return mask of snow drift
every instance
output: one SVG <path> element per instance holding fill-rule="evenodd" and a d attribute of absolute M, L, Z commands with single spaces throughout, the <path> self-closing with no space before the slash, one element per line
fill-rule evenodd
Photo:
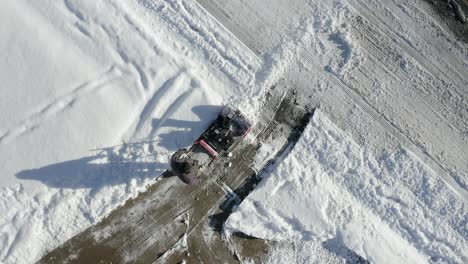
<path fill-rule="evenodd" d="M 355 143 L 349 135 L 332 123 L 322 111 L 316 111 L 312 121 L 295 147 L 285 160 L 258 187 L 229 218 L 225 226 L 226 232 L 231 233 L 240 231 L 246 234 L 264 239 L 282 241 L 313 241 L 324 242 L 332 240 L 338 240 L 351 250 L 373 263 L 425 263 L 430 260 L 451 263 L 465 263 L 468 259 L 466 252 L 466 207 L 462 199 L 451 191 L 447 185 L 428 168 L 404 148 L 377 158 L 371 151 Z M 311 254 L 305 251 L 300 254 Z"/>

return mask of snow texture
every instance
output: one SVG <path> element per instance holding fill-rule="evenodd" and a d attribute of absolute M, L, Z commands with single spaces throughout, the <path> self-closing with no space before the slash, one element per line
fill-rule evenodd
<path fill-rule="evenodd" d="M 85 228 L 95 223 L 112 210 L 141 191 L 167 168 L 169 156 L 178 148 L 189 146 L 216 116 L 222 104 L 243 105 L 243 110 L 251 117 L 259 106 L 256 98 L 263 93 L 263 88 L 255 85 L 255 72 L 259 67 L 259 60 L 248 52 L 242 52 L 242 45 L 201 9 L 184 1 L 78 1 L 72 0 L 39 2 L 20 0 L 2 2 L 0 10 L 0 73 L 2 101 L 0 105 L 0 146 L 1 173 L 0 194 L 0 263 L 31 263 Z M 240 102 L 241 93 L 248 94 L 252 101 Z"/>
<path fill-rule="evenodd" d="M 423 1 L 364 1 L 358 0 L 338 1 L 296 1 L 292 4 L 277 0 L 274 7 L 291 4 L 291 8 L 268 8 L 272 3 L 251 2 L 248 9 L 262 13 L 257 20 L 247 22 L 254 33 L 244 35 L 264 34 L 269 44 L 274 43 L 288 51 L 284 54 L 271 52 L 283 61 L 296 57 L 301 63 L 295 64 L 298 73 L 293 77 L 301 77 L 301 72 L 314 77 L 307 78 L 304 85 L 320 94 L 321 109 L 297 146 L 277 169 L 246 199 L 229 219 L 225 227 L 228 233 L 240 231 L 256 237 L 292 243 L 293 247 L 278 247 L 270 258 L 271 263 L 291 262 L 304 263 L 319 262 L 343 262 L 339 248 L 343 247 L 374 263 L 406 263 L 419 262 L 442 263 L 467 263 L 467 185 L 468 173 L 467 117 L 468 46 L 454 37 L 437 19 Z M 234 21 L 244 26 L 238 12 L 233 12 L 242 1 L 234 1 L 225 8 Z M 262 46 L 264 42 L 247 37 L 243 41 L 263 51 L 272 51 Z M 267 24 L 273 24 L 272 31 L 259 32 Z M 331 75 L 323 74 L 322 69 Z"/>
<path fill-rule="evenodd" d="M 350 251 L 373 262 L 406 263 L 410 262 L 467 263 L 468 211 L 466 207 L 468 179 L 468 98 L 468 47 L 439 23 L 424 1 L 384 0 L 332 0 L 212 1 L 238 28 L 229 28 L 212 17 L 201 5 L 210 1 L 168 0 L 86 0 L 2 1 L 0 11 L 0 94 L 0 161 L 0 263 L 30 263 L 89 226 L 141 191 L 166 169 L 169 157 L 176 149 L 190 145 L 216 115 L 220 105 L 229 103 L 239 107 L 254 123 L 267 89 L 281 81 L 293 80 L 304 87 L 302 100 L 320 101 L 321 109 L 297 146 L 229 220 L 227 228 L 270 239 L 294 241 L 293 247 L 278 247 L 269 258 L 273 262 L 340 263 Z M 273 156 L 268 146 L 262 146 L 257 165 Z"/>
<path fill-rule="evenodd" d="M 379 157 L 374 156 L 371 151 L 355 143 L 346 132 L 342 131 L 320 111 L 316 111 L 312 122 L 306 129 L 301 139 L 285 160 L 256 189 L 229 218 L 224 229 L 229 233 L 240 231 L 249 235 L 270 240 L 283 241 L 313 241 L 324 242 L 334 239 L 338 240 L 348 248 L 372 263 L 425 263 L 429 261 L 449 263 L 466 263 L 468 259 L 467 252 L 466 207 L 463 200 L 451 191 L 448 186 L 412 154 L 403 148 Z M 304 258 L 304 254 L 312 254 L 305 249 L 297 258 Z"/>

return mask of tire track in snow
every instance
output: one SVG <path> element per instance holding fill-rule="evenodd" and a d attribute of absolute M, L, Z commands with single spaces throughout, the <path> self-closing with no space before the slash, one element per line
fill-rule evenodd
<path fill-rule="evenodd" d="M 136 58 L 128 54 L 121 46 L 122 41 L 117 32 L 109 25 L 95 18 L 88 19 L 83 15 L 87 10 L 69 0 L 63 0 L 67 11 L 76 17 L 79 21 L 73 24 L 76 29 L 85 36 L 93 41 L 97 42 L 96 35 L 96 29 L 100 29 L 107 35 L 108 39 L 106 40 L 109 50 L 117 53 L 119 58 L 123 61 L 124 65 L 121 65 L 122 68 L 127 67 L 132 74 L 134 74 L 139 87 L 143 91 L 148 90 L 151 85 L 151 80 L 145 70 L 144 61 L 140 61 Z M 148 36 L 126 15 L 122 17 L 131 30 L 139 36 L 150 47 L 154 44 Z M 110 3 L 116 10 L 116 12 L 124 12 L 121 7 L 112 2 Z M 123 64 L 119 61 L 115 61 L 115 64 Z M 94 32 L 93 34 L 89 32 Z"/>
<path fill-rule="evenodd" d="M 466 144 L 467 136 L 462 134 L 468 120 L 462 118 L 467 111 L 465 99 L 451 88 L 439 89 L 444 86 L 444 80 L 435 77 L 426 69 L 425 65 L 421 65 L 411 57 L 403 58 L 399 55 L 406 53 L 401 48 L 392 44 L 392 40 L 378 29 L 373 27 L 366 19 L 357 20 L 359 26 L 352 31 L 365 53 L 367 58 L 360 66 L 343 78 L 343 82 L 350 87 L 382 116 L 396 128 L 418 148 L 419 157 L 423 160 L 428 160 L 422 156 L 428 156 L 451 177 L 453 176 L 458 183 L 463 189 L 463 184 L 460 180 L 463 176 L 464 171 L 463 158 L 457 154 Z M 411 62 L 412 66 L 408 69 L 403 69 L 399 64 L 402 60 Z M 390 87 L 392 83 L 408 84 L 405 86 Z M 364 83 L 372 83 L 369 85 L 361 85 Z M 420 120 L 417 122 L 408 120 Z"/>
<path fill-rule="evenodd" d="M 378 70 L 384 71 L 386 75 L 392 78 L 397 82 L 410 84 L 418 89 L 407 89 L 393 90 L 389 89 L 380 91 L 389 95 L 395 95 L 402 96 L 404 92 L 409 99 L 414 98 L 414 94 L 417 94 L 419 98 L 424 99 L 421 101 L 428 106 L 434 114 L 454 129 L 458 129 L 464 126 L 456 122 L 464 122 L 453 116 L 457 113 L 452 109 L 461 109 L 460 105 L 463 105 L 463 98 L 458 97 L 452 100 L 460 99 L 456 102 L 451 101 L 451 104 L 440 102 L 437 100 L 449 100 L 446 98 L 452 98 L 457 96 L 446 90 L 445 97 L 440 92 L 436 82 L 440 80 L 430 79 L 430 73 L 426 72 L 423 65 L 419 65 L 416 70 L 420 71 L 421 75 L 425 74 L 429 75 L 428 78 L 421 77 L 420 79 L 413 75 L 390 63 L 385 63 L 378 67 L 370 68 L 363 65 L 356 70 L 366 78 L 372 80 L 379 75 Z M 361 32 L 365 27 L 361 25 L 360 30 L 356 30 L 355 34 L 368 54 L 367 59 L 368 61 L 372 60 L 377 63 L 386 59 L 391 56 L 396 56 L 398 50 L 392 50 L 391 47 L 385 47 L 386 54 L 379 48 L 388 44 L 388 42 L 375 42 L 375 38 L 370 38 Z M 365 93 L 365 89 L 372 89 L 372 87 L 362 87 L 360 94 Z M 352 81 L 355 77 L 351 77 L 346 81 Z M 366 35 L 376 35 L 370 33 Z M 452 111 L 448 108 L 451 107 Z M 348 74 L 350 77 L 352 74 Z"/>
<path fill-rule="evenodd" d="M 231 35 L 230 37 L 232 37 L 238 41 L 242 46 L 244 48 L 248 51 L 250 56 L 255 59 L 255 64 L 261 65 L 262 60 L 255 51 L 251 49 L 251 47 L 245 44 L 241 39 L 245 39 L 243 37 L 239 38 L 237 34 L 249 34 L 247 30 L 241 30 L 241 31 L 234 34 L 225 27 L 225 25 L 216 20 L 216 16 L 212 15 L 212 11 L 213 12 L 217 12 L 219 10 L 224 15 L 228 16 L 228 12 L 223 9 L 222 10 L 222 6 L 216 6 L 216 9 L 211 8 L 213 9 L 208 10 L 208 6 L 205 5 L 210 4 L 216 5 L 219 3 L 217 2 L 210 3 L 206 2 L 206 3 L 202 0 L 198 0 L 193 4 L 196 4 L 198 8 L 204 10 L 213 17 L 214 21 L 216 21 L 219 25 L 220 26 L 228 31 Z M 242 28 L 242 25 L 236 24 L 237 27 Z M 252 38 L 252 36 L 249 37 Z"/>
<path fill-rule="evenodd" d="M 213 29 L 209 28 L 193 19 L 193 14 L 179 1 L 165 0 L 160 3 L 146 0 L 140 0 L 139 3 L 150 12 L 158 14 L 161 18 L 162 22 L 166 24 L 178 34 L 190 41 L 190 43 L 202 53 L 204 57 L 208 60 L 232 82 L 243 87 L 247 83 L 251 83 L 253 79 L 253 73 L 252 68 L 257 66 L 247 61 L 242 57 L 236 57 L 226 46 L 231 43 L 224 43 L 225 41 L 217 39 L 212 33 Z M 203 9 L 204 13 L 207 11 Z"/>
<path fill-rule="evenodd" d="M 133 137 L 139 134 L 142 129 L 143 125 L 147 123 L 153 114 L 157 112 L 159 104 L 170 92 L 172 90 L 179 88 L 185 80 L 183 74 L 183 70 L 174 76 L 170 78 L 163 83 L 161 87 L 157 88 L 153 94 L 143 107 L 137 120 L 138 120 L 136 124 L 135 128 L 132 133 L 129 134 L 130 137 Z"/>
<path fill-rule="evenodd" d="M 83 14 L 79 9 L 75 7 L 74 3 L 69 0 L 64 0 L 64 4 L 68 11 L 81 21 L 85 21 L 85 16 Z"/>
<path fill-rule="evenodd" d="M 130 64 L 135 70 L 137 74 L 137 77 L 139 81 L 139 84 L 142 86 L 143 90 L 148 90 L 150 85 L 150 81 L 142 67 L 135 62 L 132 61 Z"/>
<path fill-rule="evenodd" d="M 192 87 L 187 91 L 182 94 L 175 100 L 174 101 L 164 113 L 160 119 L 160 120 L 156 126 L 152 128 L 151 133 L 150 131 L 149 137 L 152 138 L 155 136 L 159 129 L 172 114 L 187 100 L 194 91 L 196 87 Z"/>
<path fill-rule="evenodd" d="M 447 43 L 443 42 L 440 38 L 435 38 L 427 33 L 429 30 L 424 27 L 413 16 L 416 14 L 411 14 L 406 4 L 411 4 L 404 0 L 398 0 L 396 1 L 382 1 L 383 6 L 384 5 L 402 21 L 402 24 L 410 25 L 415 28 L 413 33 L 425 43 L 424 48 L 430 47 L 433 51 L 434 54 L 440 54 L 439 59 L 443 60 L 447 67 L 452 68 L 453 66 L 459 77 L 464 79 L 465 83 L 468 81 L 468 75 L 466 75 L 466 67 L 468 64 L 464 60 L 467 54 L 465 52 L 465 56 L 460 56 L 464 51 L 455 52 L 451 47 L 447 47 Z M 416 10 L 422 13 L 420 15 L 426 24 L 434 27 L 438 34 L 445 34 L 442 30 L 429 22 L 426 19 L 429 15 L 422 10 Z M 450 62 L 454 63 L 456 65 L 450 65 Z"/>
<path fill-rule="evenodd" d="M 370 21 L 372 21 L 372 25 L 377 29 L 394 41 L 395 44 L 402 49 L 409 55 L 417 61 L 420 65 L 424 65 L 427 70 L 435 77 L 438 79 L 442 79 L 449 83 L 453 83 L 457 91 L 460 95 L 467 96 L 468 94 L 468 90 L 466 90 L 461 86 L 454 82 L 457 79 L 462 83 L 462 85 L 466 84 L 466 74 L 462 75 L 452 68 L 452 74 L 456 73 L 458 78 L 451 78 L 447 75 L 449 74 L 435 64 L 434 64 L 432 60 L 429 60 L 423 56 L 406 40 L 402 36 L 396 32 L 383 21 L 382 18 L 373 15 L 371 11 L 369 11 L 369 7 L 363 4 L 358 0 L 351 0 L 350 3 L 357 12 Z M 404 41 L 396 41 L 399 39 Z"/>
<path fill-rule="evenodd" d="M 462 197 L 466 201 L 468 201 L 468 192 L 456 181 L 451 176 L 451 171 L 438 161 L 432 154 L 425 150 L 424 146 L 416 142 L 407 135 L 404 130 L 387 117 L 379 112 L 365 97 L 361 96 L 358 92 L 343 81 L 339 75 L 336 75 L 332 72 L 327 72 L 324 76 L 330 81 L 339 87 L 354 100 L 357 104 L 374 118 L 378 123 L 384 127 L 400 142 L 409 149 L 412 153 L 435 171 L 436 171 L 438 176 L 458 195 Z M 322 67 L 315 62 L 321 61 L 308 51 L 303 51 L 307 56 L 299 56 L 318 72 L 322 72 Z M 433 74 L 434 69 L 430 72 Z M 346 68 L 346 64 L 342 66 Z M 414 54 L 410 53 L 411 57 Z M 278 33 L 274 31 L 273 33 Z"/>
<path fill-rule="evenodd" d="M 74 103 L 82 97 L 90 93 L 95 92 L 106 86 L 110 82 L 115 79 L 121 74 L 121 70 L 114 66 L 113 66 L 99 77 L 91 81 L 79 85 L 70 92 L 55 98 L 37 111 L 33 113 L 23 120 L 16 126 L 6 131 L 0 138 L 0 145 L 8 143 L 14 139 L 39 127 L 49 119 L 61 113 L 72 106 Z"/>
<path fill-rule="evenodd" d="M 148 90 L 151 84 L 150 80 L 148 77 L 146 72 L 144 71 L 142 66 L 137 63 L 134 59 L 130 59 L 130 56 L 121 48 L 118 47 L 114 49 L 118 55 L 125 65 L 131 71 L 136 75 L 136 80 L 140 87 L 139 87 L 143 92 Z"/>
<path fill-rule="evenodd" d="M 186 2 L 182 1 L 178 5 L 180 9 L 178 9 L 184 13 L 184 20 L 188 28 L 189 28 L 196 33 L 207 43 L 211 46 L 213 50 L 225 51 L 224 49 L 211 32 L 206 32 L 199 29 L 199 24 L 189 18 L 194 11 L 195 10 L 190 10 L 190 8 Z M 250 71 L 247 66 L 243 61 L 238 61 L 238 59 L 230 55 L 219 52 L 219 55 L 227 62 L 232 64 L 234 68 L 241 69 L 247 72 Z M 173 5 L 174 10 L 176 10 L 175 6 Z"/>
<path fill-rule="evenodd" d="M 333 76 L 330 80 L 346 93 L 358 105 L 366 112 L 371 115 L 374 119 L 388 131 L 411 152 L 425 164 L 429 166 L 450 188 L 453 192 L 459 196 L 466 202 L 468 202 L 468 192 L 462 187 L 450 176 L 450 172 L 442 165 L 435 160 L 428 152 L 423 150 L 421 146 L 420 146 L 411 139 L 407 137 L 405 133 L 401 131 L 401 129 L 390 120 L 378 112 L 367 100 L 362 97 L 352 88 L 345 84 L 338 76 Z"/>
<path fill-rule="evenodd" d="M 381 125 L 400 142 L 405 146 L 417 157 L 433 169 L 452 190 L 466 201 L 468 201 L 468 192 L 457 182 L 451 176 L 451 171 L 438 161 L 432 154 L 425 150 L 423 146 L 409 137 L 402 128 L 393 122 L 386 116 L 381 113 L 368 99 L 363 97 L 354 89 L 347 84 L 339 75 L 329 71 L 324 72 L 322 67 L 317 63 L 320 61 L 317 57 L 306 50 L 301 53 L 305 56 L 299 56 L 306 66 L 316 72 L 323 72 L 324 77 L 342 90 L 378 123 Z M 429 62 L 416 51 L 404 44 L 396 43 L 398 47 L 402 49 L 422 65 L 427 65 L 430 73 L 437 79 L 444 79 L 448 76 L 438 67 Z M 268 29 L 272 35 L 281 35 L 275 28 L 270 26 L 260 17 L 255 18 L 260 28 Z M 252 39 L 241 39 L 245 45 L 251 46 L 259 41 Z M 393 31 L 388 32 L 384 31 L 377 25 L 376 28 L 394 39 L 398 38 Z M 223 19 L 232 20 L 228 15 Z M 207 5 L 204 0 L 201 4 Z M 452 83 L 448 79 L 446 83 Z M 210 0 L 207 4 L 211 5 Z M 462 89 L 461 94 L 465 93 Z M 343 67 L 348 66 L 345 63 Z M 346 57 L 341 58 L 346 60 Z M 359 13 L 358 9 L 355 10 Z"/>

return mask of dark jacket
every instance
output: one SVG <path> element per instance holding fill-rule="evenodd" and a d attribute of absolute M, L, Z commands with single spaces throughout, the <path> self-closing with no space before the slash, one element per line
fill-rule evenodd
<path fill-rule="evenodd" d="M 174 153 L 171 158 L 171 167 L 172 169 L 184 183 L 192 185 L 198 185 L 199 183 L 198 177 L 199 165 L 197 160 L 193 159 L 187 155 L 188 151 L 185 149 L 181 149 Z"/>

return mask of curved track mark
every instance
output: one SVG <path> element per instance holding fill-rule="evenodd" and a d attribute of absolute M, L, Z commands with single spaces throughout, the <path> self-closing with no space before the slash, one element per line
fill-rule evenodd
<path fill-rule="evenodd" d="M 119 71 L 114 65 L 97 79 L 82 84 L 73 89 L 72 91 L 64 95 L 57 97 L 47 104 L 23 120 L 16 126 L 8 130 L 5 134 L 0 137 L 0 144 L 5 144 L 18 137 L 41 126 L 42 123 L 67 109 L 75 103 L 80 97 L 104 87 L 109 82 L 116 78 L 119 72 Z"/>
<path fill-rule="evenodd" d="M 150 138 L 154 136 L 159 129 L 170 116 L 179 108 L 188 97 L 192 94 L 195 89 L 195 87 L 191 87 L 190 90 L 187 91 L 180 95 L 170 106 L 162 116 L 160 121 L 154 128 L 153 127 L 149 136 Z"/>
<path fill-rule="evenodd" d="M 182 78 L 182 72 L 179 72 L 173 77 L 165 81 L 163 85 L 158 89 L 154 93 L 150 99 L 145 105 L 139 116 L 138 122 L 133 133 L 130 135 L 136 135 L 141 130 L 142 126 L 146 123 L 153 113 L 157 107 L 159 102 L 174 86 L 179 87 L 184 78 Z"/>

